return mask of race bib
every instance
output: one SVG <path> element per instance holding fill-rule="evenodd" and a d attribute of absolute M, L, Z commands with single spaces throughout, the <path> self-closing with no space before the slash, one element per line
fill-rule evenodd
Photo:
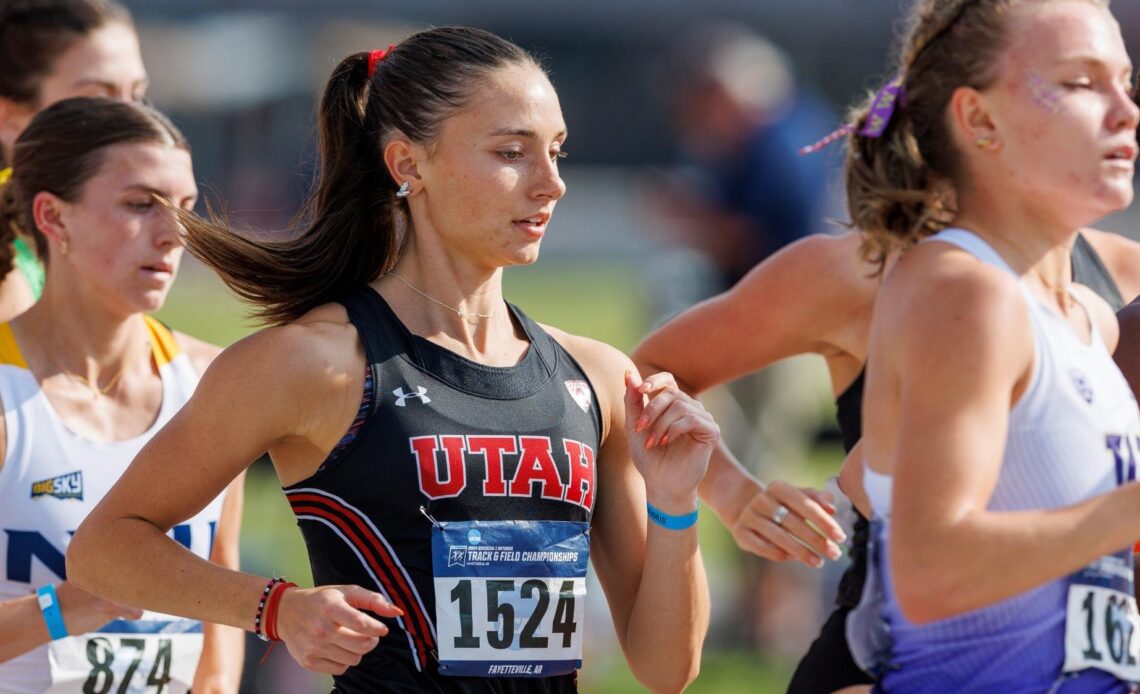
<path fill-rule="evenodd" d="M 585 581 L 589 552 L 588 523 L 555 521 L 446 522 L 433 526 L 432 541 L 438 651 L 441 674 L 452 676 L 515 677 L 546 677 L 569 673 L 581 667 L 586 586 Z"/>
<path fill-rule="evenodd" d="M 1077 573 L 1069 589 L 1066 622 L 1064 672 L 1074 672 L 1090 668 L 1106 671 L 1125 681 L 1140 681 L 1140 620 L 1133 592 L 1133 573 L 1130 556 L 1111 555 L 1099 559 Z"/>
<path fill-rule="evenodd" d="M 148 612 L 138 621 L 115 620 L 98 631 L 50 642 L 48 650 L 52 685 L 47 691 L 52 693 L 117 694 L 183 694 L 189 690 L 201 655 L 203 638 L 201 622 Z"/>

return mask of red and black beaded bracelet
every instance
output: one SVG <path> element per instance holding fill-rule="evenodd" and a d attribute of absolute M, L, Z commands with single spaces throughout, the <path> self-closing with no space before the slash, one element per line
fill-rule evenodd
<path fill-rule="evenodd" d="M 263 591 L 254 620 L 254 632 L 261 640 L 266 641 L 270 640 L 269 636 L 263 631 L 263 618 L 266 612 L 266 605 L 269 597 L 275 587 L 279 584 L 287 582 L 284 577 L 275 577 L 268 581 Z"/>

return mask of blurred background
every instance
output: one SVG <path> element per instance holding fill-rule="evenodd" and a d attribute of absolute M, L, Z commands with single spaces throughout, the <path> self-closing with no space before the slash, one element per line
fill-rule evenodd
<path fill-rule="evenodd" d="M 889 78 L 889 48 L 903 0 L 702 0 L 554 0 L 547 2 L 424 0 L 414 3 L 338 0 L 135 0 L 126 2 L 136 17 L 155 104 L 170 114 L 192 141 L 197 178 L 206 196 L 224 205 L 235 224 L 267 234 L 282 229 L 309 188 L 313 166 L 315 97 L 332 67 L 349 52 L 381 48 L 429 25 L 473 25 L 498 33 L 542 56 L 560 96 L 570 132 L 563 169 L 569 192 L 560 204 L 537 266 L 507 272 L 507 297 L 537 319 L 629 350 L 665 317 L 729 286 L 757 261 L 793 239 L 815 232 L 834 233 L 843 219 L 839 144 L 807 157 L 796 152 L 841 125 L 846 107 Z M 818 570 L 769 563 L 741 554 L 713 514 L 706 510 L 700 526 L 713 597 L 713 614 L 702 671 L 691 692 L 782 692 L 793 668 L 830 610 L 843 562 Z M 736 454 L 765 480 L 775 476 L 818 487 L 835 474 L 842 456 L 833 425 L 834 408 L 822 360 L 805 356 L 707 396 Z M 248 476 L 242 547 L 245 568 L 311 585 L 303 544 L 271 468 L 258 463 Z M 226 345 L 256 328 L 213 275 L 188 258 L 162 317 L 175 328 Z M 594 583 L 581 688 L 588 692 L 640 691 L 620 656 L 600 589 Z M 281 647 L 259 666 L 265 646 L 251 638 L 243 692 L 328 692 L 331 683 L 300 670 Z M 1140 37 L 1140 2 L 1113 5 L 1132 47 Z M 1103 222 L 1102 227 L 1134 236 L 1140 221 L 1128 212 Z"/>

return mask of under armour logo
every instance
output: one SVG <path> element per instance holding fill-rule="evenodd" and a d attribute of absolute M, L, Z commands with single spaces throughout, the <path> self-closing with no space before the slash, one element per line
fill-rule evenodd
<path fill-rule="evenodd" d="M 427 395 L 427 388 L 419 386 L 416 393 L 404 393 L 403 388 L 398 388 L 391 392 L 397 397 L 396 406 L 401 407 L 405 407 L 405 401 L 409 398 L 418 398 L 423 403 L 430 403 L 431 399 Z"/>

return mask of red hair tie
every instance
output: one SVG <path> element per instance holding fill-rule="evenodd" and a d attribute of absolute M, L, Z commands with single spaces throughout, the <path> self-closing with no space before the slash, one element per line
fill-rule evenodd
<path fill-rule="evenodd" d="M 374 50 L 369 53 L 368 66 L 368 78 L 372 79 L 375 74 L 377 64 L 385 58 L 395 47 L 395 45 L 389 45 L 387 49 L 382 49 Z"/>

